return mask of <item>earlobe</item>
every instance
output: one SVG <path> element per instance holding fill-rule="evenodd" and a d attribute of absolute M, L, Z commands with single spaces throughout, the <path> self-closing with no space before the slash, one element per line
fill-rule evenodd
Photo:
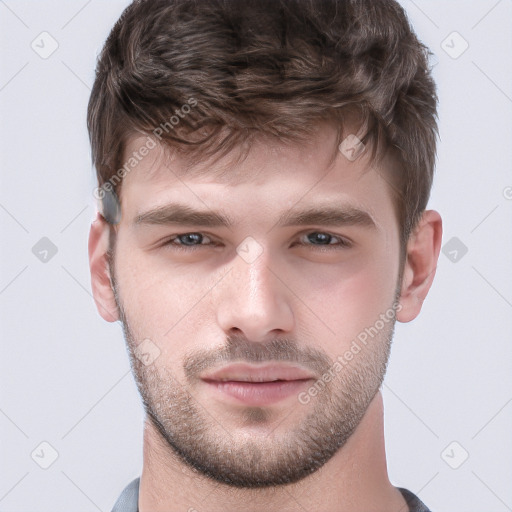
<path fill-rule="evenodd" d="M 397 320 L 401 322 L 408 322 L 417 317 L 421 310 L 422 305 L 431 287 L 435 274 L 441 246 L 442 232 L 442 220 L 438 212 L 431 210 L 425 211 L 416 228 L 408 241 L 406 259 L 403 272 L 400 300 L 401 307 L 396 316 Z"/>
<path fill-rule="evenodd" d="M 88 248 L 92 290 L 97 309 L 101 316 L 108 322 L 116 322 L 119 318 L 119 313 L 112 286 L 107 254 L 109 246 L 109 237 L 110 225 L 98 214 L 96 219 L 92 223 L 90 231 Z"/>

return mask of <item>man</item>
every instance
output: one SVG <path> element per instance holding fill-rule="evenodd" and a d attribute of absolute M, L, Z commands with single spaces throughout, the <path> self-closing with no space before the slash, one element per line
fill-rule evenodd
<path fill-rule="evenodd" d="M 133 371 L 146 411 L 143 473 L 123 491 L 113 511 L 268 511 L 397 512 L 429 510 L 411 491 L 393 486 L 388 479 L 383 436 L 383 407 L 380 389 L 385 373 L 395 321 L 407 322 L 416 318 L 433 281 L 441 242 L 441 218 L 426 207 L 432 182 L 436 141 L 436 91 L 428 70 L 427 53 L 412 31 L 401 7 L 391 0 L 144 0 L 131 3 L 113 29 L 100 56 L 88 113 L 88 125 L 99 184 L 100 213 L 90 229 L 89 252 L 93 293 L 103 319 L 122 322 Z"/>

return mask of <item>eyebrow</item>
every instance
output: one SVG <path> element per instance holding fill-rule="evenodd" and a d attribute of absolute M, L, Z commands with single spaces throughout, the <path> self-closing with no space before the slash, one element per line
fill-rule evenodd
<path fill-rule="evenodd" d="M 134 224 L 139 225 L 143 224 L 150 225 L 185 224 L 195 225 L 209 227 L 231 227 L 234 225 L 233 220 L 223 214 L 211 211 L 204 211 L 196 210 L 186 205 L 182 205 L 177 203 L 173 203 L 153 209 L 143 213 L 138 214 L 135 219 Z"/>
<path fill-rule="evenodd" d="M 304 210 L 286 212 L 280 216 L 274 227 L 284 227 L 314 224 L 337 226 L 357 225 L 375 229 L 377 224 L 368 212 L 351 206 L 349 207 L 329 205 L 323 205 L 316 207 L 310 207 Z M 221 212 L 196 210 L 189 206 L 176 203 L 172 203 L 135 215 L 134 226 L 147 225 L 160 225 L 179 224 L 215 228 L 221 227 L 232 228 L 235 224 L 234 220 Z"/>

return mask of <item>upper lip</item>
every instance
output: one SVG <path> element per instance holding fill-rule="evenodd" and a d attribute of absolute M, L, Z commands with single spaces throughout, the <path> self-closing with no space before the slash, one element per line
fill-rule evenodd
<path fill-rule="evenodd" d="M 310 372 L 299 366 L 295 366 L 287 364 L 277 364 L 253 365 L 242 363 L 238 363 L 228 365 L 210 373 L 201 376 L 201 380 L 226 381 L 255 382 L 268 382 L 280 380 L 285 381 L 313 379 L 314 377 Z"/>

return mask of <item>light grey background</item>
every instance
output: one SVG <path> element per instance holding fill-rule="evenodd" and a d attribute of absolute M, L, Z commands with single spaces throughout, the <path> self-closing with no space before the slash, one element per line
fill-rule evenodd
<path fill-rule="evenodd" d="M 1 74 L 0 81 L 1 154 L 0 225 L 2 230 L 0 288 L 1 324 L 0 385 L 0 512 L 80 512 L 109 511 L 122 488 L 140 473 L 143 411 L 130 372 L 120 325 L 106 323 L 99 317 L 91 297 L 87 255 L 87 234 L 95 209 L 92 193 L 94 183 L 85 119 L 97 52 L 128 1 L 0 1 Z M 391 481 L 416 493 L 436 512 L 500 512 L 512 510 L 512 384 L 511 312 L 512 106 L 512 0 L 448 1 L 402 0 L 416 31 L 436 55 L 434 72 L 440 95 L 440 141 L 436 181 L 430 206 L 443 213 L 445 253 L 440 258 L 436 279 L 419 318 L 410 324 L 397 324 L 393 353 L 383 390 L 386 410 L 386 443 Z M 47 59 L 39 55 L 50 50 L 52 41 L 41 32 L 47 31 L 59 46 Z M 48 250 L 46 236 L 58 250 L 54 256 Z M 54 449 L 59 457 L 46 470 L 39 466 L 51 463 Z"/>

